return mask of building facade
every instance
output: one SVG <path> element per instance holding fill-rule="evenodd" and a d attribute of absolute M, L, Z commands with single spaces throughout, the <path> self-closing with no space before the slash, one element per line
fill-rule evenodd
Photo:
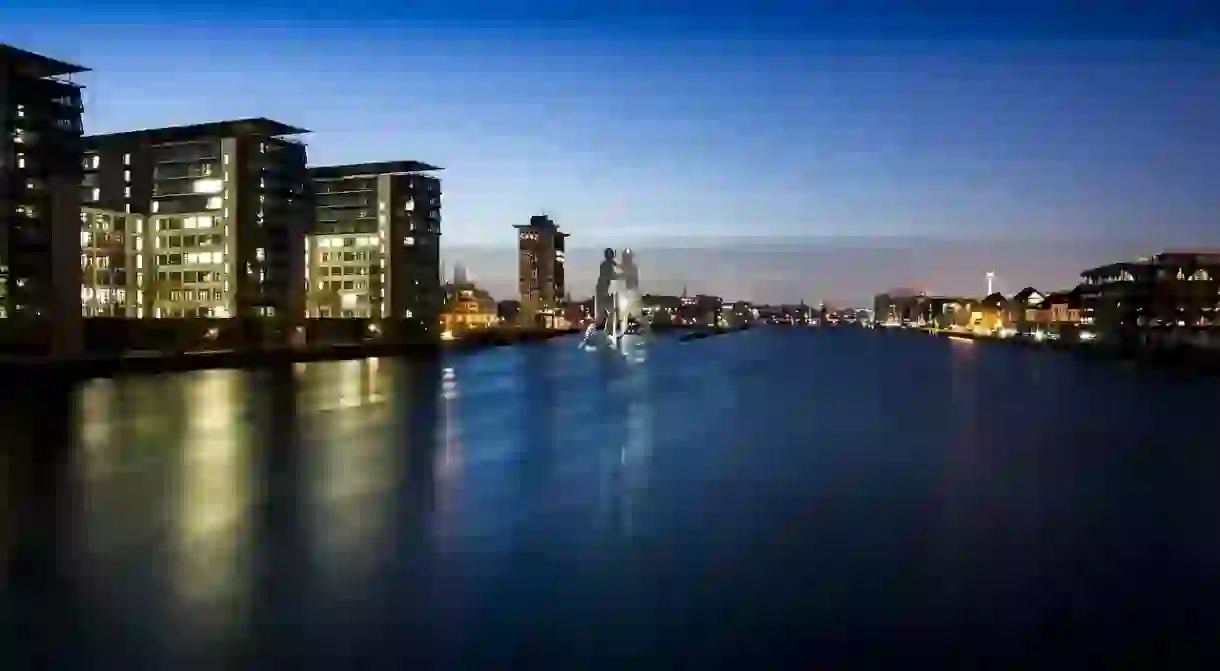
<path fill-rule="evenodd" d="M 82 267 L 97 273 L 108 272 L 111 292 L 122 291 L 122 298 L 114 307 L 126 316 L 162 318 L 208 317 L 290 322 L 304 315 L 304 239 L 312 218 L 308 189 L 305 145 L 292 137 L 308 131 L 266 119 L 247 119 L 85 137 L 84 178 L 80 180 Z M 82 285 L 81 298 L 85 299 L 89 287 Z M 108 251 L 99 252 L 99 239 Z"/>
<path fill-rule="evenodd" d="M 567 233 L 561 232 L 555 222 L 545 215 L 532 216 L 527 225 L 517 225 L 519 270 L 520 321 L 523 326 L 555 326 L 557 316 L 562 316 L 562 300 L 565 295 L 565 252 Z"/>
<path fill-rule="evenodd" d="M 76 303 L 80 290 L 77 237 L 79 206 L 77 186 L 80 180 L 82 147 L 82 116 L 81 87 L 70 80 L 70 75 L 85 72 L 85 68 L 0 44 L 0 321 L 6 337 L 50 344 L 51 353 L 79 350 L 81 342 L 81 313 Z"/>
<path fill-rule="evenodd" d="M 145 316 L 144 305 L 136 298 L 142 294 L 137 281 L 139 269 L 144 267 L 142 256 L 143 235 L 146 228 L 146 217 L 141 214 L 116 212 L 89 207 L 81 208 L 80 223 L 81 314 L 85 317 L 141 318 Z"/>
<path fill-rule="evenodd" d="M 1216 340 L 1220 324 L 1220 250 L 1170 251 L 1133 261 L 1110 264 L 1085 271 L 1081 274 L 1084 282 L 1080 287 L 1081 324 L 1092 328 L 1102 337 L 1123 340 L 1164 341 Z"/>
<path fill-rule="evenodd" d="M 387 162 L 310 168 L 309 172 L 315 200 L 315 216 L 305 255 L 309 317 L 382 319 L 410 323 L 426 333 L 438 332 L 444 299 L 440 275 L 441 195 L 440 180 L 432 174 L 441 168 L 413 161 Z"/>
<path fill-rule="evenodd" d="M 446 287 L 447 300 L 442 317 L 443 333 L 456 334 L 475 329 L 490 328 L 498 325 L 497 303 L 488 293 L 472 285 L 455 283 Z"/>
<path fill-rule="evenodd" d="M 902 325 L 920 322 L 924 318 L 923 309 L 923 294 L 898 290 L 876 295 L 873 302 L 874 321 L 881 324 L 896 325 Z"/>

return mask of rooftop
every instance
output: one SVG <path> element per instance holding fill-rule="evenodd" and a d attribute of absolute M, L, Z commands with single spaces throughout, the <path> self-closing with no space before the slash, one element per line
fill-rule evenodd
<path fill-rule="evenodd" d="M 206 138 L 256 136 L 286 136 L 304 134 L 311 131 L 264 118 L 251 118 L 169 127 L 137 130 L 115 133 L 85 136 L 86 148 L 118 140 L 146 140 L 150 142 L 182 142 Z"/>
<path fill-rule="evenodd" d="M 1201 248 L 1199 249 L 1170 249 L 1163 251 L 1155 256 L 1153 260 L 1161 260 L 1165 257 L 1171 257 L 1163 260 L 1174 260 L 1182 258 L 1191 258 L 1205 260 L 1213 263 L 1216 259 L 1220 259 L 1220 249 L 1213 249 Z"/>
<path fill-rule="evenodd" d="M 546 215 L 535 215 L 530 217 L 529 224 L 524 224 L 514 225 L 514 228 L 521 229 L 550 229 L 558 232 L 559 227 L 556 222 Z M 564 233 L 558 233 L 566 238 L 570 234 Z"/>
<path fill-rule="evenodd" d="M 1115 262 L 1082 271 L 1080 275 L 1085 277 L 1102 275 L 1107 273 L 1125 269 L 1153 266 L 1161 264 L 1174 264 L 1189 263 L 1213 264 L 1220 263 L 1220 250 L 1216 249 L 1171 250 L 1161 252 L 1150 257 Z"/>
<path fill-rule="evenodd" d="M 443 168 L 420 162 L 409 160 L 393 161 L 313 167 L 309 168 L 311 178 L 319 179 L 336 179 L 354 177 L 368 177 L 385 174 L 407 174 L 439 171 Z"/>
<path fill-rule="evenodd" d="M 44 56 L 4 44 L 0 44 L 0 63 L 23 75 L 40 78 L 44 78 L 88 72 L 88 68 Z"/>

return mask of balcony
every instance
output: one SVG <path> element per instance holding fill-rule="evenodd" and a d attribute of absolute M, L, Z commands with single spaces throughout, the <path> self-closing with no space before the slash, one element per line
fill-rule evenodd
<path fill-rule="evenodd" d="M 318 198 L 316 201 L 316 207 L 320 209 L 326 208 L 337 209 L 366 208 L 373 208 L 374 204 L 370 199 L 362 198 L 334 198 L 326 199 Z"/>
<path fill-rule="evenodd" d="M 194 165 L 179 163 L 160 164 L 155 168 L 153 177 L 154 181 L 192 179 L 203 179 L 214 178 L 220 174 L 219 166 L 211 164 Z"/>
<path fill-rule="evenodd" d="M 193 144 L 184 145 L 160 145 L 153 150 L 153 163 L 160 165 L 167 164 L 198 163 L 209 161 L 220 161 L 220 148 L 216 146 Z"/>

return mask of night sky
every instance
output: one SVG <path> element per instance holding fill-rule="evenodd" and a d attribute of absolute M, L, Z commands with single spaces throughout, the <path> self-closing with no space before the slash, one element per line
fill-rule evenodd
<path fill-rule="evenodd" d="M 545 209 L 573 236 L 574 294 L 588 293 L 600 246 L 637 248 L 646 291 L 703 291 L 756 300 L 860 301 L 891 286 L 913 286 L 939 293 L 981 293 L 985 271 L 995 270 L 1002 290 L 1069 286 L 1084 267 L 1169 247 L 1220 246 L 1220 12 L 1202 3 L 1055 3 L 1021 2 L 1019 13 L 990 9 L 984 14 L 944 3 L 852 2 L 525 2 L 331 2 L 196 2 L 191 4 L 44 1 L 0 4 L 0 41 L 86 65 L 86 131 L 104 132 L 262 115 L 315 131 L 305 138 L 313 164 L 410 158 L 444 166 L 444 257 L 502 296 L 514 290 L 513 226 Z M 941 8 L 916 14 L 910 5 Z"/>

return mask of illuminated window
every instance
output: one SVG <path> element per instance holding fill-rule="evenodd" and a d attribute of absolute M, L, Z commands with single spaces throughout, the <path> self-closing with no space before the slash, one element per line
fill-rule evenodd
<path fill-rule="evenodd" d="M 215 194 L 220 193 L 223 189 L 223 181 L 215 179 L 201 179 L 195 181 L 192 186 L 193 192 L 199 194 Z"/>
<path fill-rule="evenodd" d="M 129 186 L 125 186 L 124 195 L 125 198 L 130 198 L 131 196 L 131 187 Z"/>
<path fill-rule="evenodd" d="M 91 200 L 96 201 L 100 199 L 100 188 L 93 188 L 91 195 Z"/>
<path fill-rule="evenodd" d="M 221 209 L 223 205 L 223 198 L 216 196 L 214 196 L 209 198 L 206 205 L 206 209 L 210 210 L 214 210 Z"/>
<path fill-rule="evenodd" d="M 130 165 L 131 159 L 131 155 L 129 154 L 124 154 L 123 157 L 123 165 Z"/>
<path fill-rule="evenodd" d="M 265 248 L 257 248 L 255 256 L 258 261 L 265 261 Z"/>
<path fill-rule="evenodd" d="M 403 238 L 403 246 L 415 246 L 415 238 L 411 236 L 407 236 Z"/>
<path fill-rule="evenodd" d="M 19 154 L 17 158 L 17 164 L 18 168 L 25 168 L 26 164 L 24 156 Z"/>

